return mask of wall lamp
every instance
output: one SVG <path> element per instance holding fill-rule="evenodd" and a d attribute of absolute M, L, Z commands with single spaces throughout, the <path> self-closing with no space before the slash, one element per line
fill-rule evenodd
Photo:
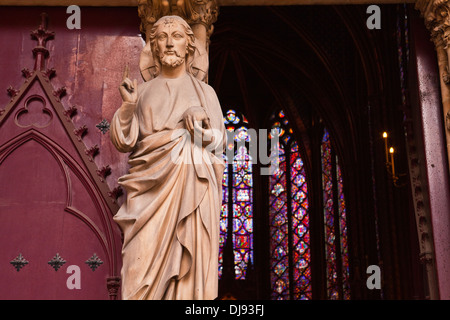
<path fill-rule="evenodd" d="M 385 154 L 386 160 L 385 158 L 386 168 L 388 173 L 391 177 L 394 185 L 396 187 L 402 187 L 406 185 L 406 183 L 399 183 L 400 177 L 406 176 L 406 174 L 396 174 L 395 165 L 395 150 L 393 146 L 388 147 L 388 134 L 387 132 L 383 132 L 382 136 L 384 140 L 385 146 Z"/>

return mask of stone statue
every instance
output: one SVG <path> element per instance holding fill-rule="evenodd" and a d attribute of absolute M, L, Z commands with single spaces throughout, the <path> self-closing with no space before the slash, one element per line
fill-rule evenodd
<path fill-rule="evenodd" d="M 222 156 L 226 143 L 226 135 L 221 108 L 215 91 L 208 85 L 191 75 L 192 54 L 195 50 L 195 37 L 189 25 L 179 16 L 164 16 L 154 24 L 149 39 L 156 62 L 158 75 L 153 79 L 139 85 L 128 78 L 128 66 L 125 70 L 122 83 L 119 88 L 123 101 L 121 107 L 116 111 L 111 124 L 111 141 L 120 152 L 131 152 L 129 158 L 130 172 L 119 179 L 119 183 L 127 192 L 127 198 L 114 218 L 123 231 L 122 299 L 216 299 L 218 291 L 219 222 L 222 196 L 221 189 L 224 166 Z"/>
<path fill-rule="evenodd" d="M 139 67 L 142 76 L 145 81 L 149 81 L 155 77 L 157 72 L 154 58 L 152 53 L 151 44 L 148 38 L 152 27 L 159 17 L 166 15 L 176 15 L 182 17 L 191 27 L 196 39 L 196 44 L 194 52 L 189 56 L 192 60 L 190 73 L 200 80 L 207 81 L 207 72 L 209 64 L 208 50 L 209 44 L 209 39 L 214 29 L 213 24 L 217 19 L 219 9 L 216 0 L 138 0 L 138 13 L 141 20 L 141 32 L 146 34 L 146 45 L 143 49 L 140 56 Z"/>

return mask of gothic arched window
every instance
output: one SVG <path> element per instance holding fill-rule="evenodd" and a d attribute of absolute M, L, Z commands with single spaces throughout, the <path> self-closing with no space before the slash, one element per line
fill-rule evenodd
<path fill-rule="evenodd" d="M 252 160 L 248 150 L 248 144 L 250 141 L 250 136 L 248 133 L 248 122 L 244 116 L 233 110 L 228 110 L 224 120 L 227 131 L 234 133 L 234 139 L 228 142 L 227 149 L 227 154 L 234 151 L 231 164 L 226 158 L 226 166 L 222 182 L 223 191 L 221 216 L 220 221 L 219 269 L 219 277 L 222 277 L 223 269 L 224 249 L 226 245 L 229 231 L 227 226 L 231 225 L 232 244 L 234 260 L 234 267 L 235 279 L 243 281 L 246 277 L 247 269 L 253 262 L 253 191 Z"/>
<path fill-rule="evenodd" d="M 349 282 L 349 265 L 348 256 L 347 233 L 346 208 L 343 190 L 343 183 L 341 171 L 338 161 L 338 157 L 333 152 L 331 145 L 329 132 L 325 129 L 321 144 L 322 176 L 323 204 L 325 245 L 327 297 L 330 299 L 350 299 Z"/>
<path fill-rule="evenodd" d="M 305 170 L 297 143 L 292 135 L 293 132 L 284 113 L 281 111 L 277 114 L 272 116 L 272 130 L 269 137 L 273 138 L 276 134 L 279 140 L 278 145 L 278 167 L 269 178 L 269 213 L 270 235 L 270 262 L 271 298 L 276 299 L 311 299 L 312 295 L 310 257 L 310 239 L 308 193 Z"/>
<path fill-rule="evenodd" d="M 270 139 L 278 137 L 277 144 L 270 144 L 278 149 L 277 165 L 270 166 L 273 170 L 268 178 L 268 220 L 270 249 L 268 262 L 270 278 L 270 296 L 274 299 L 311 299 L 313 290 L 311 275 L 311 234 L 321 231 L 311 229 L 309 199 L 311 195 L 322 195 L 322 210 L 316 213 L 323 216 L 323 225 L 316 225 L 324 229 L 324 239 L 317 243 L 316 253 L 324 252 L 326 270 L 324 270 L 327 299 L 350 299 L 346 206 L 343 187 L 343 179 L 338 157 L 332 147 L 329 132 L 325 129 L 321 141 L 319 162 L 315 164 L 321 167 L 322 176 L 317 177 L 322 183 L 317 185 L 318 192 L 312 192 L 306 178 L 306 171 L 299 146 L 284 112 L 280 111 L 272 116 Z M 254 237 L 253 176 L 251 152 L 250 144 L 252 135 L 245 116 L 233 110 L 228 110 L 224 119 L 226 128 L 229 132 L 227 146 L 226 166 L 222 180 L 223 194 L 220 222 L 219 277 L 223 277 L 226 265 L 226 274 L 237 280 L 247 280 L 249 267 L 254 263 Z"/>

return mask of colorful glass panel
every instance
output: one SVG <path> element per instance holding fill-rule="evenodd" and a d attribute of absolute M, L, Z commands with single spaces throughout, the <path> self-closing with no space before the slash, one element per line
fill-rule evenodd
<path fill-rule="evenodd" d="M 233 241 L 234 253 L 235 279 L 245 279 L 248 265 L 253 262 L 253 230 L 252 189 L 253 185 L 252 176 L 252 163 L 246 147 L 241 146 L 236 153 L 233 163 Z"/>
<path fill-rule="evenodd" d="M 325 245 L 326 267 L 327 295 L 329 299 L 339 299 L 337 267 L 336 238 L 336 233 L 334 219 L 334 193 L 333 186 L 332 165 L 331 144 L 328 131 L 325 130 L 322 141 L 321 148 L 322 174 L 322 179 L 323 201 Z"/>
<path fill-rule="evenodd" d="M 347 227 L 346 206 L 344 194 L 343 189 L 343 181 L 340 166 L 339 166 L 337 157 L 336 156 L 337 180 L 338 191 L 339 211 L 339 216 L 340 238 L 341 255 L 342 265 L 342 281 L 343 299 L 347 300 L 350 299 L 349 272 L 348 246 L 347 239 Z"/>
<path fill-rule="evenodd" d="M 298 146 L 295 141 L 291 146 L 290 160 L 291 204 L 291 229 L 292 233 L 293 263 L 292 269 L 293 273 L 292 277 L 294 286 L 293 299 L 311 299 L 312 295 L 310 259 L 310 244 L 309 221 L 307 195 L 308 189 L 306 179 L 306 173 L 304 168 L 302 159 L 298 150 Z"/>
<path fill-rule="evenodd" d="M 327 295 L 329 299 L 350 299 L 349 269 L 348 246 L 347 226 L 346 207 L 344 195 L 342 174 L 337 156 L 332 156 L 332 150 L 329 133 L 325 130 L 321 145 L 322 159 L 322 176 L 323 198 L 323 205 L 325 236 L 325 250 L 327 266 Z"/>
<path fill-rule="evenodd" d="M 225 164 L 225 168 L 222 180 L 222 205 L 220 218 L 219 248 L 219 269 L 218 273 L 220 279 L 223 272 L 223 250 L 227 239 L 228 221 L 228 210 L 229 200 L 228 193 L 229 195 L 228 186 L 228 182 L 229 178 L 228 171 L 228 165 L 227 160 L 224 154 L 223 157 Z"/>
<path fill-rule="evenodd" d="M 270 249 L 270 257 L 272 292 L 271 297 L 274 299 L 289 299 L 289 263 L 288 222 L 287 201 L 286 164 L 284 147 L 279 144 L 279 166 L 275 173 L 269 178 L 270 188 L 269 202 L 270 236 L 271 240 Z"/>
<path fill-rule="evenodd" d="M 236 111 L 229 109 L 224 118 L 226 129 L 230 132 L 234 132 L 234 138 L 227 142 L 227 149 L 236 151 L 232 163 L 226 165 L 222 182 L 223 193 L 221 217 L 220 221 L 219 266 L 219 279 L 223 274 L 224 248 L 227 240 L 227 236 L 230 232 L 229 227 L 229 214 L 233 215 L 231 229 L 234 263 L 235 279 L 245 280 L 248 266 L 253 263 L 253 188 L 252 163 L 246 147 L 241 144 L 250 142 L 250 137 L 247 126 L 248 121 L 243 114 L 237 115 Z"/>
<path fill-rule="evenodd" d="M 269 138 L 273 138 L 272 134 L 277 135 L 281 138 L 278 143 L 279 154 L 277 170 L 269 178 L 269 212 L 270 234 L 270 260 L 272 289 L 271 294 L 271 299 L 312 299 L 310 257 L 310 239 L 308 205 L 308 188 L 306 180 L 306 174 L 296 141 L 288 133 L 292 133 L 292 129 L 286 127 L 289 123 L 284 112 L 280 111 L 277 115 L 272 115 L 273 124 Z"/>

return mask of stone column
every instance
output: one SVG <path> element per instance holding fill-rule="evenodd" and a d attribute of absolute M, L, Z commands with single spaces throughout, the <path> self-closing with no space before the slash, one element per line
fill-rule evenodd
<path fill-rule="evenodd" d="M 450 172 L 450 76 L 449 72 L 450 58 L 450 0 L 418 0 L 416 3 L 415 8 L 420 11 L 425 21 L 425 24 L 431 34 L 431 38 L 434 43 L 437 54 L 439 68 L 440 78 L 441 96 L 443 108 L 444 122 L 444 130 L 446 138 L 447 148 L 447 155 L 449 170 Z"/>
<path fill-rule="evenodd" d="M 210 37 L 213 31 L 213 24 L 217 19 L 219 9 L 215 0 L 139 0 L 138 7 L 138 13 L 141 20 L 141 32 L 146 35 L 146 45 L 141 54 L 140 63 L 141 74 L 146 82 L 155 76 L 153 59 L 148 38 L 149 33 L 155 22 L 163 16 L 170 15 L 177 15 L 186 20 L 191 27 L 195 35 L 197 49 L 194 58 L 193 66 L 195 71 L 194 76 L 203 81 L 208 82 L 209 55 L 209 47 Z"/>
<path fill-rule="evenodd" d="M 418 87 L 419 120 L 423 135 L 423 157 L 415 157 L 412 166 L 418 169 L 416 162 L 420 164 L 423 169 L 419 175 L 414 175 L 414 168 L 411 175 L 411 184 L 414 188 L 415 208 L 422 260 L 426 265 L 428 276 L 432 275 L 431 265 L 435 264 L 438 290 L 434 295 L 444 300 L 450 299 L 450 236 L 450 212 L 449 152 L 450 134 L 445 119 L 450 110 L 450 83 L 449 68 L 450 46 L 449 37 L 450 33 L 449 0 L 417 0 L 416 7 L 424 17 L 426 27 L 431 34 L 431 38 L 436 52 L 438 65 L 436 67 L 436 60 L 431 54 L 433 45 L 426 40 L 427 36 L 425 28 L 415 28 L 413 34 L 415 38 L 416 67 Z M 415 184 L 415 178 L 424 180 L 418 184 Z M 412 27 L 416 27 L 419 23 L 412 23 Z M 441 103 L 443 108 L 444 117 L 442 117 Z M 424 188 L 429 189 L 424 194 Z M 432 291 L 429 298 L 433 298 Z M 433 281 L 429 278 L 431 286 Z M 434 288 L 430 287 L 430 291 Z"/>

